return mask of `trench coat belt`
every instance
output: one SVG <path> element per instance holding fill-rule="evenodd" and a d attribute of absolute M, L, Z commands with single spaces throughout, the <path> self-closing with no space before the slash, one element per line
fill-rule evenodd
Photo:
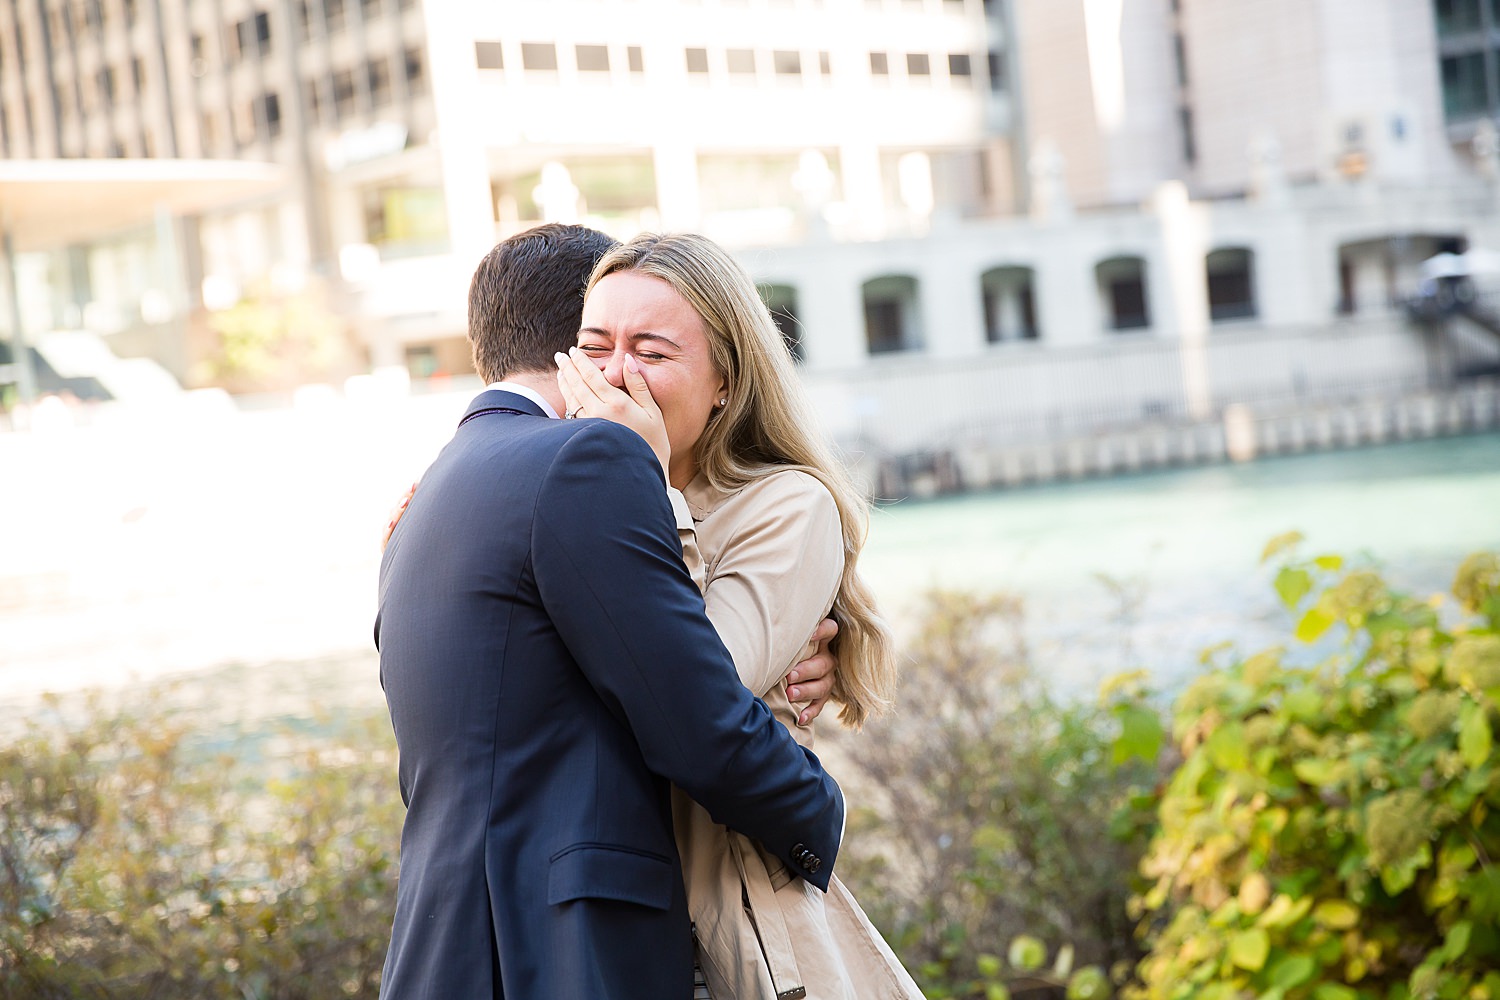
<path fill-rule="evenodd" d="M 777 1000 L 800 1000 L 808 995 L 796 963 L 789 932 L 765 864 L 759 853 L 744 836 L 731 831 L 728 838 L 730 850 L 739 872 L 742 890 L 770 975 Z"/>

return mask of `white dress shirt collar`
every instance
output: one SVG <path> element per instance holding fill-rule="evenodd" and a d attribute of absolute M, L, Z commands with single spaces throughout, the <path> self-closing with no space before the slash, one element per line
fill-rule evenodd
<path fill-rule="evenodd" d="M 500 390 L 515 393 L 523 396 L 540 406 L 545 414 L 551 418 L 556 419 L 560 416 L 551 405 L 536 391 L 530 387 L 503 380 L 485 386 L 485 390 Z"/>

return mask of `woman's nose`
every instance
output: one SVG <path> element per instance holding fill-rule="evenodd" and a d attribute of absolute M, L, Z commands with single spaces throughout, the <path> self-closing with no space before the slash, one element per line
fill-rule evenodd
<path fill-rule="evenodd" d="M 618 388 L 623 388 L 624 355 L 621 351 L 611 354 L 601 369 L 609 383 Z"/>

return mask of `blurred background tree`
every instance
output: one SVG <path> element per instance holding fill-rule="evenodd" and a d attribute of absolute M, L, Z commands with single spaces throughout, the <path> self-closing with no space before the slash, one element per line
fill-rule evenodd
<path fill-rule="evenodd" d="M 346 321 L 330 307 L 326 287 L 314 282 L 295 292 L 276 292 L 269 284 L 258 286 L 231 308 L 208 313 L 208 338 L 193 376 L 199 384 L 221 386 L 233 392 L 283 391 L 312 382 L 339 381 L 365 368 L 365 359 L 355 346 Z"/>
<path fill-rule="evenodd" d="M 1054 989 L 1085 968 L 1081 997 L 1103 996 L 1108 986 L 1102 969 L 1128 970 L 1141 954 L 1125 910 L 1150 824 L 1136 821 L 1133 805 L 1151 801 L 1162 725 L 1136 684 L 1115 686 L 1106 704 L 1061 699 L 1050 691 L 1023 638 L 1024 605 L 1016 597 L 937 591 L 927 594 L 918 631 L 909 647 L 897 710 L 839 746 L 857 772 L 846 781 L 852 803 L 849 843 L 840 870 L 931 998 L 983 995 L 990 987 Z M 1049 946 L 1058 951 L 1051 968 L 1042 968 Z M 1134 742 L 1117 761 L 1126 731 Z"/>

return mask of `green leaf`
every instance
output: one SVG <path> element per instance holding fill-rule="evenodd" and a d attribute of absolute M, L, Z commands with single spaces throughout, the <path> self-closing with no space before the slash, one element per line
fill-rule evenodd
<path fill-rule="evenodd" d="M 1068 981 L 1066 993 L 1067 1000 L 1106 1000 L 1112 994 L 1109 981 L 1104 971 L 1097 966 L 1089 966 L 1078 970 Z"/>
<path fill-rule="evenodd" d="M 1312 576 L 1304 570 L 1290 567 L 1283 567 L 1276 576 L 1274 586 L 1285 607 L 1293 610 L 1312 588 Z"/>
<path fill-rule="evenodd" d="M 1256 922 L 1258 927 L 1282 929 L 1292 926 L 1306 916 L 1312 906 L 1312 898 L 1302 897 L 1295 900 L 1285 893 L 1279 893 L 1273 900 L 1270 906 L 1258 917 Z"/>
<path fill-rule="evenodd" d="M 1339 784 L 1347 774 L 1347 767 L 1345 761 L 1323 758 L 1314 758 L 1296 761 L 1293 765 L 1293 771 L 1300 780 L 1309 785 L 1321 788 Z"/>
<path fill-rule="evenodd" d="M 1269 936 L 1265 930 L 1260 928 L 1253 928 L 1236 933 L 1229 941 L 1229 958 L 1234 965 L 1252 972 L 1259 971 L 1264 965 L 1269 953 Z"/>
<path fill-rule="evenodd" d="M 1268 542 L 1263 551 L 1260 562 L 1264 563 L 1285 551 L 1294 547 L 1304 539 L 1304 535 L 1297 531 L 1290 531 L 1274 537 Z"/>
<path fill-rule="evenodd" d="M 1118 712 L 1122 727 L 1120 735 L 1113 744 L 1112 753 L 1113 762 L 1118 765 L 1135 758 L 1151 763 L 1157 761 L 1164 738 L 1164 732 L 1161 720 L 1156 712 L 1144 706 L 1128 704 L 1122 706 Z"/>
<path fill-rule="evenodd" d="M 985 991 L 985 996 L 986 1000 L 1011 1000 L 1011 994 L 1007 986 L 1002 983 L 996 982 L 987 985 Z"/>
<path fill-rule="evenodd" d="M 1357 925 L 1361 914 L 1359 907 L 1345 900 L 1324 900 L 1315 907 L 1312 914 L 1314 920 L 1320 925 L 1333 930 L 1347 930 Z"/>
<path fill-rule="evenodd" d="M 1304 614 L 1298 623 L 1294 633 L 1297 639 L 1303 642 L 1310 643 L 1316 641 L 1335 623 L 1336 619 L 1323 611 L 1316 604 Z"/>
<path fill-rule="evenodd" d="M 1243 725 L 1236 723 L 1228 723 L 1218 727 L 1205 743 L 1205 750 L 1210 760 L 1216 768 L 1225 771 L 1243 771 L 1249 768 L 1249 753 Z"/>
<path fill-rule="evenodd" d="M 988 954 L 979 954 L 976 958 L 976 966 L 980 976 L 986 979 L 996 979 L 1001 975 L 1002 963 L 998 957 Z"/>
<path fill-rule="evenodd" d="M 1489 759 L 1493 740 L 1486 709 L 1478 703 L 1470 702 L 1463 707 L 1458 743 L 1460 758 L 1471 769 L 1478 769 Z"/>
<path fill-rule="evenodd" d="M 1336 572 L 1342 569 L 1345 561 L 1342 556 L 1335 554 L 1327 554 L 1316 557 L 1313 561 L 1315 565 L 1322 569 L 1332 572 Z"/>
<path fill-rule="evenodd" d="M 1313 988 L 1313 1000 L 1359 1000 L 1359 995 L 1354 989 L 1342 984 L 1327 982 L 1321 982 Z"/>
<path fill-rule="evenodd" d="M 1441 952 L 1444 961 L 1450 963 L 1456 962 L 1464 956 L 1468 949 L 1473 927 L 1470 921 L 1460 921 L 1452 926 L 1447 932 Z"/>
<path fill-rule="evenodd" d="M 1312 956 L 1304 954 L 1296 954 L 1283 957 L 1273 965 L 1269 972 L 1269 980 L 1274 987 L 1290 990 L 1312 978 L 1317 969 L 1317 964 Z"/>
<path fill-rule="evenodd" d="M 1007 957 L 1010 965 L 1021 971 L 1033 971 L 1041 967 L 1046 958 L 1046 947 L 1040 939 L 1029 935 L 1019 935 L 1011 941 Z"/>
<path fill-rule="evenodd" d="M 1295 720 L 1310 722 L 1322 717 L 1325 700 L 1324 695 L 1313 687 L 1303 686 L 1287 692 L 1283 699 L 1283 706 L 1288 715 Z"/>
<path fill-rule="evenodd" d="M 1071 944 L 1064 944 L 1060 948 L 1053 965 L 1053 975 L 1060 979 L 1066 980 L 1073 971 L 1073 963 L 1075 959 L 1075 947 Z"/>

